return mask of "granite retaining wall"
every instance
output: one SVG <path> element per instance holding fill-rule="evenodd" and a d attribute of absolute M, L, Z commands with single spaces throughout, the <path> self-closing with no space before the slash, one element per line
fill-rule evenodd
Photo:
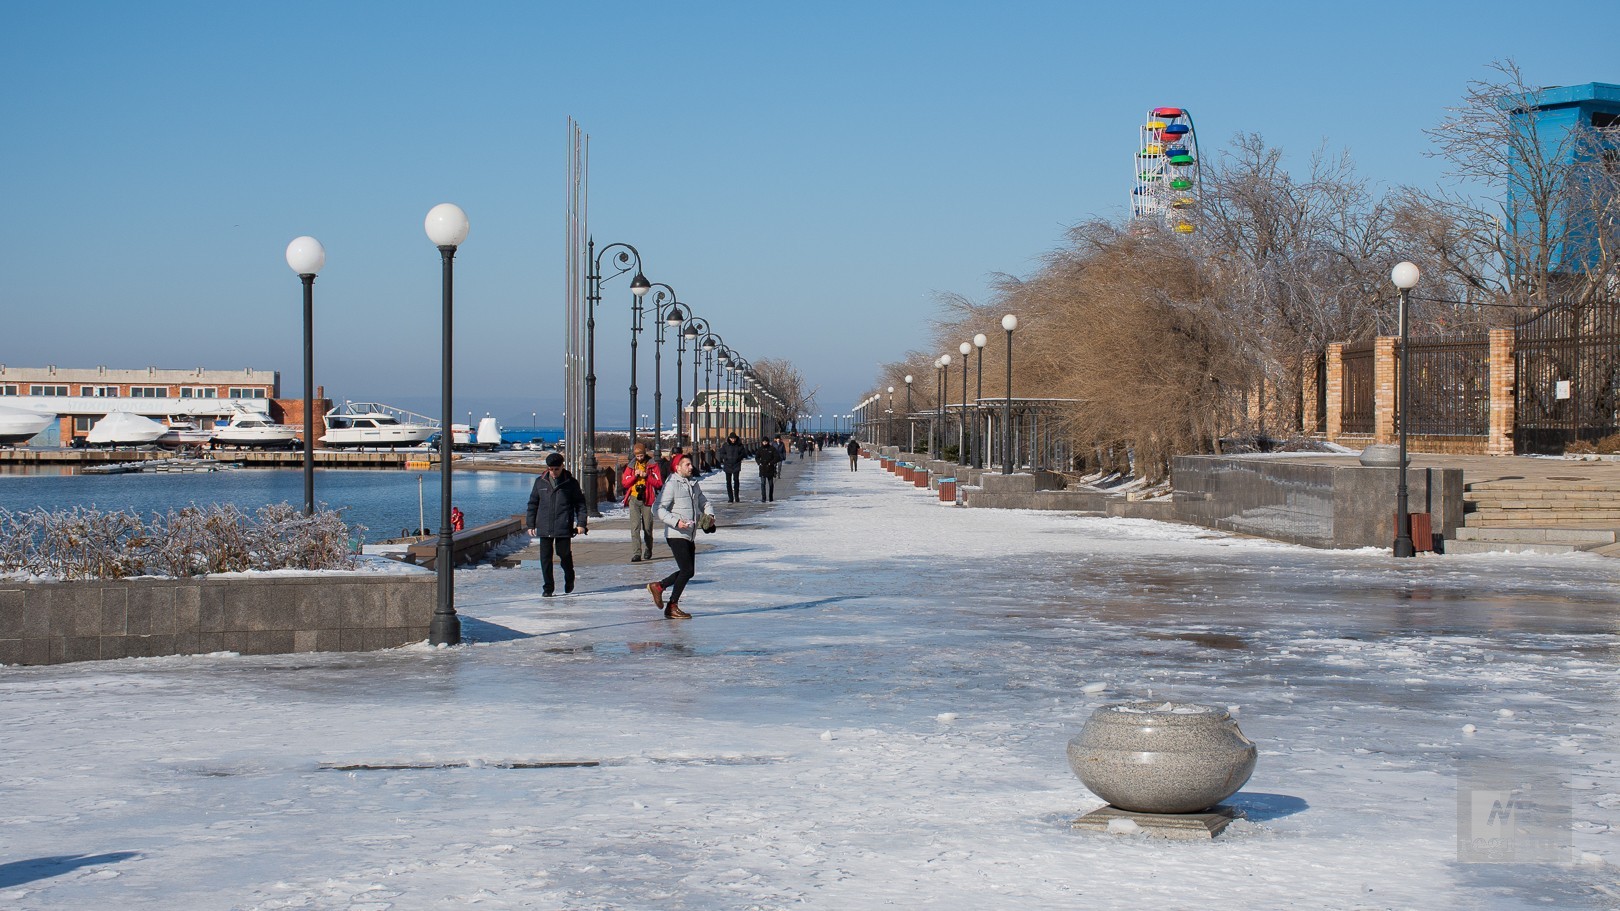
<path fill-rule="evenodd" d="M 436 601 L 436 573 L 413 569 L 395 573 L 344 573 L 23 583 L 0 581 L 0 665 L 44 665 L 77 661 L 232 651 L 245 654 L 370 650 L 395 647 L 426 639 Z"/>

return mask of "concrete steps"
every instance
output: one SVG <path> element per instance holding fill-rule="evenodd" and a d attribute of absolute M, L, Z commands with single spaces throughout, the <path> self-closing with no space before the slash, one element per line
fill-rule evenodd
<path fill-rule="evenodd" d="M 1620 490 L 1609 484 L 1576 479 L 1564 480 L 1498 480 L 1467 485 L 1464 495 L 1465 507 L 1464 525 L 1446 545 L 1447 553 L 1509 552 L 1550 554 L 1588 551 L 1620 556 Z"/>

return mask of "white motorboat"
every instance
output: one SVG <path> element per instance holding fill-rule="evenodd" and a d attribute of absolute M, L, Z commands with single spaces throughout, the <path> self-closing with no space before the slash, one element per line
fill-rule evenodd
<path fill-rule="evenodd" d="M 142 416 L 127 412 L 112 412 L 96 422 L 89 431 L 85 439 L 88 444 L 106 446 L 135 445 L 155 442 L 169 430 L 165 425 Z"/>
<path fill-rule="evenodd" d="M 241 447 L 291 448 L 298 440 L 299 428 L 274 423 L 268 414 L 261 411 L 238 410 L 227 424 L 216 426 L 213 432 L 212 444 Z"/>
<path fill-rule="evenodd" d="M 175 448 L 205 445 L 213 439 L 213 431 L 202 429 L 190 417 L 171 416 L 168 420 L 166 431 L 154 441 L 162 446 Z"/>
<path fill-rule="evenodd" d="M 42 432 L 58 419 L 57 414 L 44 414 L 37 412 L 0 406 L 0 445 L 20 445 Z"/>
<path fill-rule="evenodd" d="M 328 447 L 379 447 L 414 446 L 427 440 L 439 431 L 439 421 L 415 413 L 375 403 L 358 403 L 347 402 L 324 415 L 326 432 L 320 441 Z"/>

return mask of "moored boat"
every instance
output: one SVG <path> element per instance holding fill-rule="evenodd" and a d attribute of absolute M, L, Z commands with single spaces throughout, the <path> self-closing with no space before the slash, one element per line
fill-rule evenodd
<path fill-rule="evenodd" d="M 439 421 L 415 413 L 376 403 L 358 403 L 347 402 L 324 415 L 326 432 L 320 441 L 328 447 L 381 447 L 412 446 L 422 443 L 439 431 Z"/>
<path fill-rule="evenodd" d="M 85 438 L 86 444 L 103 446 L 136 445 L 155 442 L 169 430 L 164 424 L 129 412 L 112 412 L 99 420 L 92 426 Z"/>
<path fill-rule="evenodd" d="M 274 423 L 268 414 L 261 411 L 249 411 L 244 409 L 236 412 L 227 424 L 215 426 L 211 442 L 216 445 L 241 447 L 286 448 L 292 447 L 298 440 L 298 428 Z"/>
<path fill-rule="evenodd" d="M 58 419 L 58 415 L 41 413 L 22 409 L 17 409 L 0 406 L 0 445 L 20 445 L 42 432 Z"/>
<path fill-rule="evenodd" d="M 180 416 L 171 416 L 168 420 L 166 429 L 155 441 L 158 445 L 174 448 L 204 445 L 213 439 L 213 431 L 202 429 L 192 418 Z"/>

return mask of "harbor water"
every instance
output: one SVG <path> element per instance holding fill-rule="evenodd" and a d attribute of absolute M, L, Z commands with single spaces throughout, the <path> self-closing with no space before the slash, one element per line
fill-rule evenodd
<path fill-rule="evenodd" d="M 106 511 L 133 510 L 144 517 L 189 505 L 232 504 L 249 511 L 264 505 L 285 502 L 300 505 L 303 501 L 303 476 L 300 470 L 245 469 L 190 473 L 135 473 L 115 475 L 82 475 L 63 469 L 46 468 L 0 474 L 0 509 L 16 511 L 33 508 L 63 509 L 90 505 Z M 439 528 L 439 472 L 346 469 L 315 472 L 315 501 L 341 511 L 349 525 L 365 525 L 364 540 L 375 541 L 399 536 L 422 526 L 434 532 Z M 534 475 L 513 472 L 456 471 L 452 483 L 452 501 L 465 515 L 467 528 L 524 512 Z M 419 526 L 419 479 L 424 525 Z"/>

